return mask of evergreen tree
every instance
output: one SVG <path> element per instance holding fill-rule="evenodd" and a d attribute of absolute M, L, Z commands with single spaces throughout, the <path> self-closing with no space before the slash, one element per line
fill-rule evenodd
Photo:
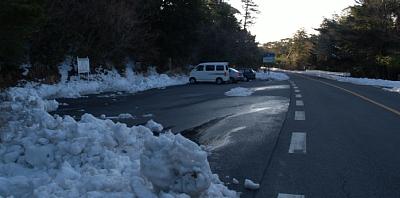
<path fill-rule="evenodd" d="M 14 70 L 19 68 L 20 64 L 26 62 L 27 57 L 27 53 L 30 47 L 30 42 L 32 34 L 38 30 L 43 19 L 44 18 L 43 1 L 39 0 L 1 0 L 0 3 L 0 72 L 4 72 L 1 70 Z"/>
<path fill-rule="evenodd" d="M 243 13 L 244 11 L 243 16 L 244 21 L 243 24 L 243 29 L 247 29 L 247 28 L 255 23 L 256 16 L 255 15 L 259 13 L 258 6 L 253 0 L 241 0 L 242 3 Z"/>

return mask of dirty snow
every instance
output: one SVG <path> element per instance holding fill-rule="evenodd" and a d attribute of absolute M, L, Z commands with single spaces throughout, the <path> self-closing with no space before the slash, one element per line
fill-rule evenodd
<path fill-rule="evenodd" d="M 244 186 L 246 188 L 252 190 L 256 190 L 260 188 L 260 185 L 256 183 L 251 180 L 247 179 L 245 179 Z"/>
<path fill-rule="evenodd" d="M 265 80 L 273 80 L 282 81 L 290 79 L 288 75 L 285 74 L 280 72 L 275 72 L 272 71 L 268 72 L 257 72 L 256 75 L 256 79 Z"/>
<path fill-rule="evenodd" d="M 153 121 L 143 126 L 129 127 L 125 124 L 112 122 L 103 115 L 99 119 L 89 114 L 84 114 L 79 121 L 70 116 L 51 115 L 47 112 L 58 109 L 58 102 L 48 98 L 63 97 L 78 97 L 82 94 L 114 90 L 131 91 L 142 90 L 167 84 L 182 83 L 180 79 L 159 75 L 153 75 L 146 77 L 138 75 L 136 79 L 129 80 L 109 74 L 101 76 L 100 80 L 87 82 L 79 80 L 53 85 L 30 85 L 12 88 L 0 94 L 0 143 L 0 196 L 5 197 L 13 196 L 18 197 L 187 197 L 191 196 L 204 197 L 238 197 L 237 193 L 226 188 L 216 175 L 212 174 L 207 159 L 207 153 L 194 143 L 180 135 L 175 135 L 169 132 L 154 136 L 152 130 L 161 130 L 162 126 Z M 115 81 L 116 85 L 111 84 Z"/>
<path fill-rule="evenodd" d="M 232 89 L 226 92 L 225 93 L 226 96 L 231 96 L 240 97 L 249 96 L 253 94 L 254 92 L 253 90 L 249 88 L 237 87 L 236 88 L 232 88 Z"/>

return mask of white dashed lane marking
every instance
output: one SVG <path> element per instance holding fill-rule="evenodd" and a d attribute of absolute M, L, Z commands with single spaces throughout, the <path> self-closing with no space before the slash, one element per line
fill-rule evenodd
<path fill-rule="evenodd" d="M 303 195 L 297 195 L 289 194 L 279 193 L 278 196 L 278 198 L 305 198 L 305 196 Z"/>
<path fill-rule="evenodd" d="M 289 149 L 288 153 L 293 154 L 298 154 L 296 153 L 302 154 L 306 154 L 306 133 L 302 132 L 293 132 L 292 135 Z M 279 193 L 277 198 L 305 198 L 305 196 L 303 195 L 288 194 L 284 193 Z M 303 111 L 295 111 L 295 115 L 294 119 L 297 121 L 304 121 L 305 119 L 305 112 Z M 299 89 L 296 84 L 291 81 L 290 82 L 293 87 L 295 94 L 296 92 L 295 97 L 299 99 L 300 98 L 302 98 L 302 96 Z M 304 106 L 304 104 L 303 100 L 296 100 L 296 106 Z"/>
<path fill-rule="evenodd" d="M 305 112 L 303 111 L 295 111 L 295 120 L 300 121 L 306 120 L 305 119 Z"/>
<path fill-rule="evenodd" d="M 296 100 L 296 106 L 304 106 L 304 102 L 301 100 Z"/>
<path fill-rule="evenodd" d="M 291 141 L 289 151 L 287 152 L 292 153 L 299 153 L 306 154 L 306 133 L 299 132 L 296 132 L 292 133 Z"/>

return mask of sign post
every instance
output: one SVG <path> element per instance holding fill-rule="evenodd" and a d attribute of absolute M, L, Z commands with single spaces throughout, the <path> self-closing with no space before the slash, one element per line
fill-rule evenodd
<path fill-rule="evenodd" d="M 263 58 L 263 63 L 267 66 L 268 74 L 270 70 L 270 66 L 275 63 L 276 55 L 275 53 L 266 53 Z"/>

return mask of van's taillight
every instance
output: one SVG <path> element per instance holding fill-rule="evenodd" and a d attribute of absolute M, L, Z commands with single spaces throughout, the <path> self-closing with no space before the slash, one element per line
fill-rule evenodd
<path fill-rule="evenodd" d="M 227 76 L 227 72 L 225 70 L 224 76 Z"/>

